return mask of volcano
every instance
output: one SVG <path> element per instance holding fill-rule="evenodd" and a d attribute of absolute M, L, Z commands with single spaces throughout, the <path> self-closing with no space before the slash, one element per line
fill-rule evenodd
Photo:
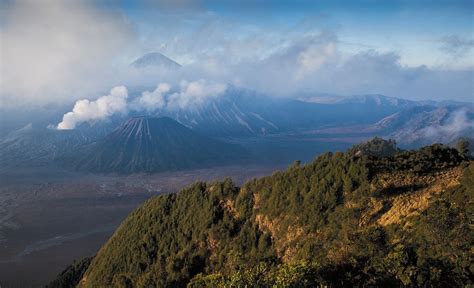
<path fill-rule="evenodd" d="M 148 53 L 137 59 L 132 63 L 131 64 L 132 67 L 139 68 L 154 67 L 158 67 L 170 69 L 176 69 L 181 67 L 181 65 L 168 57 L 158 52 L 150 52 L 152 53 Z"/>
<path fill-rule="evenodd" d="M 77 169 L 93 172 L 107 172 L 127 173 L 154 172 L 189 169 L 230 164 L 246 159 L 247 152 L 238 145 L 224 143 L 201 135 L 184 126 L 171 118 L 164 117 L 160 118 L 150 117 L 135 117 L 124 123 L 101 140 L 84 148 L 79 158 L 74 162 Z"/>

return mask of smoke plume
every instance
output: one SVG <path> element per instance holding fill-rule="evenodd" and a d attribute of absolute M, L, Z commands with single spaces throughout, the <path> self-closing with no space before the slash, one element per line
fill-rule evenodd
<path fill-rule="evenodd" d="M 201 80 L 191 82 L 185 81 L 181 81 L 180 86 L 180 91 L 172 94 L 169 96 L 167 106 L 171 109 L 184 109 L 190 106 L 200 105 L 204 104 L 206 100 L 220 96 L 226 89 L 226 85 L 217 83 L 217 84 L 208 83 L 206 80 L 201 79 Z"/>
<path fill-rule="evenodd" d="M 127 104 L 128 92 L 126 86 L 119 86 L 112 88 L 109 95 L 99 97 L 96 101 L 90 101 L 85 99 L 77 101 L 74 106 L 72 111 L 64 114 L 62 122 L 57 125 L 57 129 L 61 130 L 66 129 L 74 129 L 79 123 L 103 120 L 111 116 L 116 113 L 123 113 L 127 111 Z"/>
<path fill-rule="evenodd" d="M 160 83 L 154 91 L 146 91 L 142 92 L 141 97 L 137 99 L 133 106 L 133 110 L 144 110 L 150 112 L 163 108 L 166 104 L 165 94 L 169 92 L 171 88 L 169 84 L 165 83 Z"/>
<path fill-rule="evenodd" d="M 57 129 L 73 129 L 80 123 L 104 120 L 115 114 L 131 111 L 143 111 L 149 113 L 166 110 L 170 111 L 180 109 L 186 109 L 192 106 L 197 106 L 202 105 L 208 100 L 221 96 L 225 91 L 227 87 L 225 84 L 217 83 L 210 83 L 205 80 L 201 79 L 196 81 L 181 81 L 178 88 L 173 90 L 171 85 L 167 83 L 161 83 L 152 91 L 143 91 L 140 96 L 132 101 L 128 101 L 128 92 L 126 86 L 119 86 L 112 89 L 109 95 L 103 96 L 94 101 L 85 99 L 77 101 L 74 106 L 72 111 L 64 114 L 62 122 L 57 125 Z"/>

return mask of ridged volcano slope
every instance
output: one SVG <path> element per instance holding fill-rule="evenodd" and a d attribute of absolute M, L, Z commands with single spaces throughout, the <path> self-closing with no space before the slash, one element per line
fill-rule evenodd
<path fill-rule="evenodd" d="M 161 118 L 136 117 L 129 120 L 101 140 L 89 146 L 76 163 L 76 167 L 80 170 L 85 170 L 95 172 L 117 172 L 124 173 L 147 172 L 155 172 L 167 170 L 175 170 L 225 164 L 245 158 L 246 153 L 244 149 L 238 146 L 224 143 L 202 136 L 173 120 L 165 117 Z"/>

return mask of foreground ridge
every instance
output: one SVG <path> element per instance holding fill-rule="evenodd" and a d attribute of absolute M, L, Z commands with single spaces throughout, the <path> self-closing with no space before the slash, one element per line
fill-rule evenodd
<path fill-rule="evenodd" d="M 73 274 L 77 270 L 80 287 L 246 287 L 391 286 L 434 286 L 457 287 L 471 284 L 470 250 L 474 242 L 469 224 L 469 216 L 473 209 L 474 179 L 474 163 L 462 152 L 440 145 L 428 146 L 415 151 L 399 151 L 394 142 L 376 139 L 366 144 L 355 146 L 346 153 L 325 153 L 304 166 L 297 162 L 284 171 L 275 172 L 272 176 L 252 180 L 237 188 L 230 179 L 213 183 L 196 183 L 178 193 L 153 197 L 130 215 L 93 259 L 85 272 L 72 266 L 66 270 Z M 60 277 L 50 287 L 55 287 L 66 280 Z"/>

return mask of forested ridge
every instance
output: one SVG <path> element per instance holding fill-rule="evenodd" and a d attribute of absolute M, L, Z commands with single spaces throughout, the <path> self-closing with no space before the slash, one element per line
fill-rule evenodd
<path fill-rule="evenodd" d="M 62 275 L 67 275 L 73 282 L 59 276 L 50 287 L 130 287 L 272 287 L 411 286 L 460 287 L 473 285 L 472 249 L 474 240 L 472 232 L 474 183 L 474 163 L 463 149 L 456 149 L 437 144 L 412 151 L 397 150 L 394 142 L 377 138 L 367 143 L 355 146 L 346 152 L 325 153 L 306 165 L 296 162 L 285 171 L 279 171 L 270 176 L 251 180 L 238 188 L 230 179 L 213 183 L 198 182 L 177 193 L 152 197 L 127 218 L 92 260 L 86 271 L 84 267 L 89 261 L 68 268 Z"/>

